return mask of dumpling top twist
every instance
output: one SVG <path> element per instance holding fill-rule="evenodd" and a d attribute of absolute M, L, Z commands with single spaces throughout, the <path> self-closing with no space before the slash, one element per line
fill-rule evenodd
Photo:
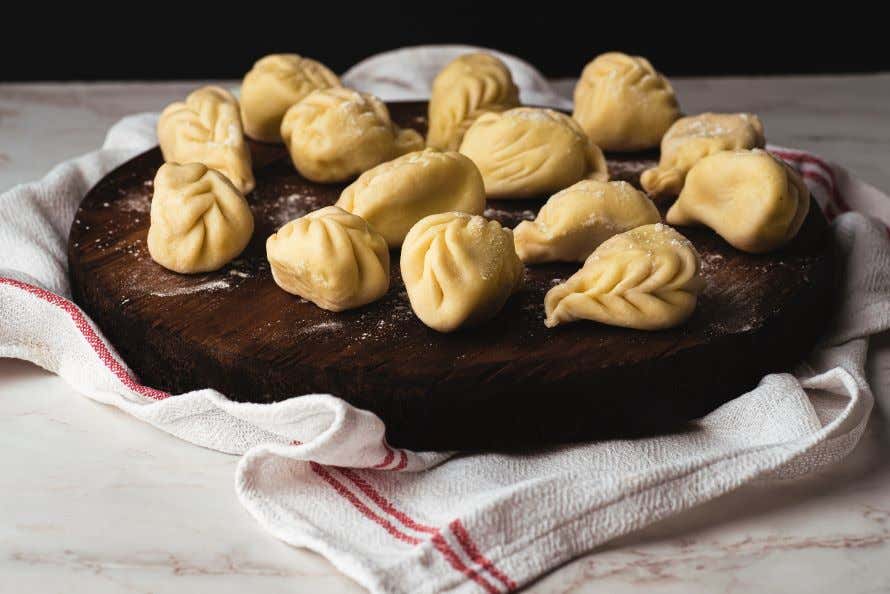
<path fill-rule="evenodd" d="M 243 193 L 248 193 L 254 188 L 255 182 L 251 166 L 250 152 L 245 140 L 237 101 L 227 90 L 216 86 L 206 86 L 193 91 L 184 102 L 175 102 L 166 107 L 158 120 L 157 131 L 161 151 L 166 162 L 182 163 L 199 162 L 222 173 Z"/>
<path fill-rule="evenodd" d="M 281 134 L 297 169 L 304 177 L 317 182 L 337 182 L 349 179 L 379 164 L 409 152 L 423 148 L 423 137 L 412 129 L 401 129 L 393 123 L 386 105 L 374 96 L 343 88 L 332 88 L 312 92 L 301 101 L 290 108 L 285 115 L 281 127 Z"/>
<path fill-rule="evenodd" d="M 151 207 L 147 246 L 153 260 L 164 267 L 179 273 L 193 273 L 217 270 L 239 255 L 247 245 L 253 233 L 254 221 L 249 205 L 237 188 L 222 174 L 199 163 L 183 164 L 165 163 L 158 171 L 154 181 L 154 191 Z"/>
<path fill-rule="evenodd" d="M 429 130 L 427 137 L 427 146 L 444 150 L 457 150 L 466 131 L 481 114 L 489 111 L 498 112 L 519 106 L 519 92 L 506 65 L 498 58 L 490 54 L 478 52 L 463 55 L 452 61 L 440 71 L 433 82 L 428 114 Z"/>
<path fill-rule="evenodd" d="M 499 113 L 483 113 L 465 134 L 459 151 L 475 162 L 483 177 L 488 198 L 529 198 L 543 196 L 562 189 L 582 179 L 608 180 L 608 173 L 605 159 L 602 152 L 583 132 L 572 118 L 550 109 L 528 108 L 515 108 Z"/>
<path fill-rule="evenodd" d="M 679 107 L 673 90 L 667 79 L 655 70 L 647 59 L 616 52 L 610 52 L 599 55 L 585 67 L 575 88 L 573 116 L 594 143 L 606 151 L 636 151 L 656 147 L 673 122 L 680 117 Z"/>
<path fill-rule="evenodd" d="M 338 77 L 325 66 L 317 61 L 294 54 L 272 54 L 264 57 L 255 63 L 252 69 L 245 75 L 241 89 L 241 112 L 246 134 L 253 139 L 265 142 L 282 142 L 280 131 L 282 118 L 287 110 L 314 90 L 341 86 Z"/>

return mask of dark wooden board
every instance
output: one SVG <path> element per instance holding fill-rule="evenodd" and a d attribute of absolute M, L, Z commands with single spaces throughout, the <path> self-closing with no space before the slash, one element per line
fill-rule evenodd
<path fill-rule="evenodd" d="M 427 328 L 412 313 L 396 264 L 389 293 L 380 301 L 352 311 L 333 314 L 280 290 L 273 282 L 264 253 L 265 238 L 290 219 L 334 202 L 343 186 L 310 184 L 295 172 L 283 147 L 252 143 L 257 187 L 248 197 L 256 219 L 256 234 L 241 258 L 215 273 L 185 276 L 166 271 L 150 259 L 145 245 L 153 178 L 163 159 L 156 147 L 111 172 L 87 194 L 76 216 L 69 239 L 69 267 L 74 300 L 89 314 L 146 384 L 175 393 L 210 386 L 234 399 L 264 403 L 306 393 L 331 393 L 377 414 L 386 422 L 388 439 L 395 445 L 417 449 L 465 449 L 523 447 L 672 430 L 753 387 L 766 372 L 788 369 L 812 347 L 829 315 L 833 282 L 832 247 L 824 217 L 814 205 L 799 237 L 783 251 L 764 256 L 743 255 L 707 229 L 682 229 L 702 254 L 706 287 L 693 318 L 682 327 L 662 332 L 633 331 L 584 321 L 547 330 L 544 325 L 543 296 L 554 283 L 571 275 L 578 265 L 529 266 L 526 285 L 495 319 L 479 327 L 444 335 Z M 536 214 L 542 200 L 489 202 L 488 216 L 511 226 Z M 650 154 L 608 159 L 614 177 L 638 184 L 639 172 L 657 156 Z M 425 103 L 392 103 L 394 120 L 425 132 Z"/>

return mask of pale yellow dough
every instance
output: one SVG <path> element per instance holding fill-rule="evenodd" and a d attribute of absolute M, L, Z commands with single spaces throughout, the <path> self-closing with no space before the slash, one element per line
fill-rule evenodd
<path fill-rule="evenodd" d="M 252 172 L 250 151 L 246 143 L 237 101 L 229 92 L 217 86 L 205 86 L 191 93 L 184 102 L 175 102 L 164 109 L 158 121 L 157 134 L 165 162 L 184 163 L 199 162 L 224 174 L 245 195 L 255 187 L 255 180 Z"/>
<path fill-rule="evenodd" d="M 228 178 L 200 163 L 179 164 L 166 162 L 158 171 L 154 180 L 154 192 L 151 205 L 147 247 L 153 260 L 166 268 L 179 273 L 197 273 L 217 270 L 238 256 L 248 244 L 254 230 L 254 220 L 249 206 L 242 194 Z"/>
<path fill-rule="evenodd" d="M 402 247 L 400 263 L 402 276 L 412 308 L 423 323 L 440 332 L 448 332 L 489 319 L 499 312 L 507 300 L 522 284 L 524 268 L 515 251 L 512 233 L 495 221 L 464 213 L 450 212 L 431 215 L 419 221 L 409 232 Z"/>
<path fill-rule="evenodd" d="M 674 123 L 662 139 L 660 162 L 657 167 L 644 171 L 641 177 L 641 185 L 655 199 L 679 195 L 688 172 L 698 161 L 707 156 L 723 150 L 731 150 L 761 148 L 765 145 L 764 129 L 760 120 L 756 115 L 744 113 L 731 114 L 705 113 L 699 115 L 681 118 Z"/>
<path fill-rule="evenodd" d="M 246 74 L 241 86 L 241 112 L 246 134 L 253 139 L 265 142 L 278 143 L 282 142 L 280 131 L 283 116 L 288 109 L 315 90 L 341 86 L 337 76 L 321 63 L 295 54 L 273 54 L 264 57 L 255 63 L 252 69 Z"/>
<path fill-rule="evenodd" d="M 474 161 L 481 172 L 489 198 L 531 198 L 550 194 L 583 179 L 608 180 L 608 173 L 605 159 L 602 152 L 583 132 L 572 118 L 552 110 L 535 108 L 516 108 L 500 113 L 483 113 L 465 134 L 459 151 Z"/>
<path fill-rule="evenodd" d="M 669 128 L 681 115 L 673 89 L 667 79 L 655 70 L 645 58 L 614 52 L 609 52 L 598 56 L 585 67 L 575 88 L 573 116 L 594 143 L 606 151 L 636 151 L 656 147 Z"/>
<path fill-rule="evenodd" d="M 380 165 L 364 173 L 343 191 L 336 205 L 362 217 L 382 234 L 391 248 L 399 247 L 412 226 L 426 216 L 440 212 L 459 211 L 471 214 L 482 214 L 486 199 L 482 177 L 473 162 L 458 152 L 440 152 L 432 148 L 408 154 Z"/>
<path fill-rule="evenodd" d="M 569 187 L 552 196 L 540 210 L 535 220 L 522 222 L 513 230 L 517 252 L 524 263 L 535 263 L 559 261 L 583 261 L 603 242 L 615 235 L 643 225 L 660 222 L 661 217 L 653 202 L 645 195 L 626 182 L 620 181 L 607 182 L 584 180 Z"/>
<path fill-rule="evenodd" d="M 546 325 L 550 327 L 578 320 L 590 320 L 610 325 L 645 330 L 657 330 L 678 326 L 692 315 L 703 284 L 700 274 L 700 258 L 692 244 L 677 231 L 661 223 L 656 223 L 639 227 L 613 237 L 602 244 L 591 254 L 581 269 L 563 283 L 552 288 L 545 296 Z"/>
<path fill-rule="evenodd" d="M 673 225 L 703 224 L 711 228 L 737 249 L 752 253 L 766 253 L 785 245 L 795 237 L 808 213 L 810 205 L 810 193 L 798 174 L 783 162 L 762 149 L 718 152 L 701 160 L 689 171 L 681 194 L 667 214 L 666 221 Z"/>
<path fill-rule="evenodd" d="M 313 92 L 287 111 L 281 124 L 281 134 L 297 170 L 306 178 L 318 182 L 340 182 L 353 178 L 379 164 L 409 152 L 422 149 L 424 144 L 420 134 L 410 129 L 401 129 L 392 122 L 386 105 L 374 96 L 343 88 L 333 88 Z"/>
<path fill-rule="evenodd" d="M 325 310 L 340 311 L 355 308 L 374 301 L 387 293 L 390 277 L 390 258 L 385 240 L 362 219 L 335 206 L 328 206 L 289 222 L 267 239 L 266 250 L 274 280 L 282 289 L 312 302 Z"/>
<path fill-rule="evenodd" d="M 482 113 L 502 111 L 519 106 L 519 92 L 506 65 L 495 56 L 485 53 L 470 53 L 456 58 L 440 71 L 433 82 L 428 114 L 429 131 L 427 137 L 427 146 L 444 150 L 458 150 L 466 131 Z"/>

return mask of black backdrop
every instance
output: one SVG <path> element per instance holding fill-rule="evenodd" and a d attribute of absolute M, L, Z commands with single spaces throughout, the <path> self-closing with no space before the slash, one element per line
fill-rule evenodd
<path fill-rule="evenodd" d="M 760 6 L 746 2 L 713 2 L 707 5 L 617 0 L 579 3 L 544 0 L 494 5 L 440 0 L 386 3 L 313 0 L 282 4 L 224 2 L 167 6 L 151 4 L 86 5 L 67 12 L 35 3 L 34 14 L 7 21 L 0 36 L 0 80 L 119 80 L 241 77 L 256 59 L 269 52 L 295 52 L 324 61 L 337 72 L 376 52 L 407 45 L 427 43 L 464 43 L 493 47 L 521 56 L 539 67 L 547 76 L 576 76 L 586 62 L 599 52 L 615 49 L 648 56 L 657 68 L 671 75 L 708 75 L 863 72 L 890 70 L 890 45 L 879 25 L 883 17 L 835 2 L 829 10 L 816 3 L 807 9 L 787 3 Z"/>

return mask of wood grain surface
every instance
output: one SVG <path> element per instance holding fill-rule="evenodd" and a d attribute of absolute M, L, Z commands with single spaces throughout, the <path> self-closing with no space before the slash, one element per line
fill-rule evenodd
<path fill-rule="evenodd" d="M 87 194 L 74 220 L 69 241 L 69 267 L 74 300 L 92 317 L 144 383 L 176 393 L 210 386 L 237 400 L 268 402 L 308 393 L 330 393 L 378 414 L 387 424 L 387 437 L 394 445 L 416 449 L 460 449 L 519 448 L 683 429 L 686 423 L 754 386 L 766 372 L 785 370 L 802 358 L 818 337 L 830 312 L 833 286 L 832 246 L 823 215 L 814 207 L 796 240 L 784 250 L 762 257 L 737 252 L 708 229 L 681 229 L 702 254 L 706 286 L 693 318 L 682 327 L 662 332 L 636 331 L 583 322 L 547 329 L 544 325 L 543 296 L 552 285 L 574 273 L 578 265 L 551 264 L 528 267 L 526 285 L 493 321 L 445 336 L 427 328 L 412 314 L 396 264 L 389 293 L 380 301 L 345 313 L 330 313 L 279 289 L 272 280 L 263 249 L 267 236 L 289 220 L 335 201 L 343 185 L 318 185 L 300 178 L 282 146 L 251 143 L 258 186 L 248 197 L 256 219 L 256 234 L 242 256 L 216 273 L 183 276 L 167 271 L 152 261 L 145 246 L 153 178 L 163 159 L 156 147 L 111 172 Z M 485 215 L 511 226 L 534 216 L 545 197 L 538 200 L 490 201 Z M 608 156 L 612 176 L 638 185 L 639 173 L 658 156 L 652 155 Z M 391 103 L 394 120 L 424 132 L 426 103 Z"/>

